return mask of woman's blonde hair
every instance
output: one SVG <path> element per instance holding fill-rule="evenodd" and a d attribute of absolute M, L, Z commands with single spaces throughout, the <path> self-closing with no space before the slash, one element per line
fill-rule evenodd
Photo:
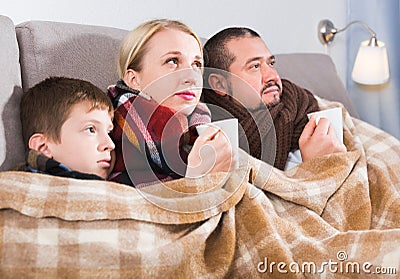
<path fill-rule="evenodd" d="M 146 46 L 151 37 L 158 32 L 167 29 L 176 29 L 191 35 L 195 38 L 199 45 L 200 50 L 202 51 L 202 45 L 198 36 L 194 33 L 192 29 L 185 24 L 177 20 L 163 19 L 158 19 L 154 20 L 148 21 L 140 25 L 129 33 L 124 39 L 120 47 L 118 66 L 118 73 L 120 78 L 122 79 L 127 69 L 132 69 L 136 71 L 141 71 L 142 65 L 141 63 L 146 52 Z"/>

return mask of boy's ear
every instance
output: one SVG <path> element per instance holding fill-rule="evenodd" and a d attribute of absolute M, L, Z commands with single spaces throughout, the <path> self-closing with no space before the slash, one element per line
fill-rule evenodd
<path fill-rule="evenodd" d="M 29 140 L 29 148 L 37 151 L 50 158 L 52 158 L 51 151 L 48 144 L 48 138 L 41 133 L 37 133 L 33 135 L 32 135 Z"/>
<path fill-rule="evenodd" d="M 223 75 L 215 73 L 211 73 L 208 78 L 208 82 L 211 88 L 212 89 L 218 94 L 222 96 L 224 96 L 228 94 L 229 90 L 228 85 L 228 81 Z"/>
<path fill-rule="evenodd" d="M 139 77 L 138 76 L 138 72 L 135 71 L 131 69 L 129 69 L 125 71 L 123 80 L 124 80 L 127 85 L 131 88 L 138 90 L 141 90 L 140 85 Z"/>

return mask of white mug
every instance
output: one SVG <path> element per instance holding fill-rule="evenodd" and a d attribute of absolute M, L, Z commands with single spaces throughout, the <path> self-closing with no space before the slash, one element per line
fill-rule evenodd
<path fill-rule="evenodd" d="M 234 157 L 238 162 L 238 151 L 239 147 L 238 138 L 238 119 L 234 118 L 229 118 L 231 119 L 227 119 L 213 122 L 197 126 L 196 127 L 197 131 L 199 135 L 208 127 L 210 126 L 214 126 L 220 128 L 227 138 L 229 140 L 232 151 Z"/>
<path fill-rule="evenodd" d="M 342 114 L 342 110 L 340 107 L 329 109 L 315 112 L 307 114 L 308 118 L 310 118 L 312 114 L 316 116 L 316 123 L 318 126 L 318 122 L 320 118 L 325 118 L 329 119 L 332 126 L 333 127 L 337 137 L 342 144 L 343 142 L 343 125 Z"/>

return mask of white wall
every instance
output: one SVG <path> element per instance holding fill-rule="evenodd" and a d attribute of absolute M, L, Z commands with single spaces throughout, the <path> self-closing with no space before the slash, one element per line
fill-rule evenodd
<path fill-rule="evenodd" d="M 338 27 L 343 27 L 346 22 L 347 0 L 304 0 L 300 1 L 286 0 L 273 1 L 267 0 L 244 1 L 240 0 L 204 0 L 200 1 L 186 0 L 171 0 L 167 1 L 151 0 L 116 0 L 112 1 L 86 0 L 15 0 L 13 1 L 2 1 L 0 13 L 10 17 L 17 24 L 29 20 L 47 20 L 109 26 L 126 29 L 132 29 L 141 22 L 150 19 L 164 17 L 182 20 L 194 29 L 197 34 L 203 37 L 208 37 L 217 31 L 227 26 L 248 26 L 259 32 L 272 52 L 277 53 L 304 52 L 326 52 L 330 53 L 336 64 L 340 76 L 344 82 L 346 73 L 345 58 L 345 36 L 339 36 L 335 38 L 334 46 L 327 48 L 318 41 L 317 34 L 317 26 L 320 19 L 329 18 Z"/>

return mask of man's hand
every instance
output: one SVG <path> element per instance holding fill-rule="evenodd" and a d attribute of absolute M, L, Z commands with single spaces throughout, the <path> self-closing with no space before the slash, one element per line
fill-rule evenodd
<path fill-rule="evenodd" d="M 316 118 L 313 114 L 305 127 L 299 139 L 299 145 L 303 161 L 304 162 L 311 159 L 316 157 L 334 153 L 339 152 L 346 152 L 347 150 L 344 144 L 339 141 L 332 126 L 330 125 L 330 121 L 326 118 L 320 118 L 317 126 L 316 122 Z"/>

